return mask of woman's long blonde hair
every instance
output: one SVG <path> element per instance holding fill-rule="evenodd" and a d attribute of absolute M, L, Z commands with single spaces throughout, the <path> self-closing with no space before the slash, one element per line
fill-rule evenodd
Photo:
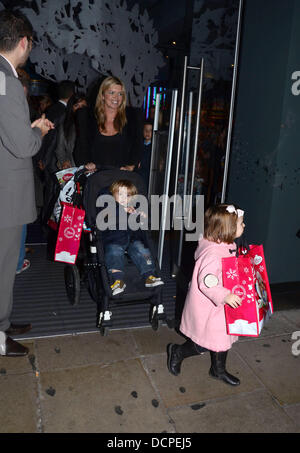
<path fill-rule="evenodd" d="M 105 92 L 114 84 L 121 86 L 123 91 L 123 98 L 122 103 L 119 108 L 116 116 L 114 120 L 114 126 L 117 131 L 121 133 L 127 121 L 125 111 L 127 99 L 126 98 L 126 90 L 124 85 L 122 81 L 118 78 L 114 76 L 109 76 L 104 79 L 100 86 L 95 105 L 95 114 L 97 121 L 98 126 L 100 130 L 104 131 L 107 129 L 105 128 L 106 118 L 103 98 Z"/>

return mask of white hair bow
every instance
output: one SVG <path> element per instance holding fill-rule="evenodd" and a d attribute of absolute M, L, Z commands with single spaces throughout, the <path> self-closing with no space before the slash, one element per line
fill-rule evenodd
<path fill-rule="evenodd" d="M 240 209 L 236 209 L 233 205 L 228 205 L 226 209 L 229 213 L 233 213 L 237 214 L 238 217 L 243 217 L 244 215 L 244 211 Z"/>

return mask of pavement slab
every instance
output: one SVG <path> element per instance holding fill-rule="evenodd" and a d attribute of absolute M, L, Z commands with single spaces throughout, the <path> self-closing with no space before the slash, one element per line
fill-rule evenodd
<path fill-rule="evenodd" d="M 297 404 L 293 405 L 287 406 L 284 408 L 286 413 L 294 420 L 300 431 L 300 404 Z"/>
<path fill-rule="evenodd" d="M 185 338 L 180 335 L 173 329 L 169 329 L 168 327 L 163 326 L 157 331 L 153 331 L 153 328 L 135 329 L 130 332 L 134 338 L 140 355 L 148 355 L 161 353 L 166 352 L 167 344 L 170 343 L 176 343 L 180 344 L 184 342 Z"/>
<path fill-rule="evenodd" d="M 248 393 L 237 394 L 229 398 L 224 398 L 217 400 L 206 401 L 204 406 L 197 409 L 186 406 L 169 410 L 169 414 L 173 420 L 177 432 L 180 433 L 300 433 L 300 428 L 278 405 L 269 393 L 262 389 Z"/>
<path fill-rule="evenodd" d="M 228 371 L 235 375 L 241 380 L 241 384 L 237 387 L 233 387 L 215 379 L 211 378 L 208 374 L 210 366 L 210 354 L 206 353 L 200 356 L 191 357 L 183 361 L 180 376 L 172 376 L 167 369 L 167 354 L 153 355 L 144 358 L 143 362 L 155 387 L 158 391 L 167 408 L 189 404 L 200 403 L 204 400 L 233 395 L 243 392 L 249 392 L 262 387 L 261 383 L 252 371 L 242 359 L 233 351 L 228 354 L 227 367 Z"/>
<path fill-rule="evenodd" d="M 94 364 L 98 364 L 103 365 L 137 356 L 136 346 L 128 330 L 122 331 L 111 331 L 107 337 L 102 336 L 98 333 L 92 333 L 81 335 L 58 336 L 53 338 L 36 340 L 36 348 L 39 359 L 39 367 L 41 371 L 52 370 L 63 368 L 70 368 Z"/>
<path fill-rule="evenodd" d="M 29 356 L 17 358 L 0 357 L 0 433 L 215 433 L 300 433 L 300 310 L 276 311 L 258 338 L 241 337 L 228 353 L 227 370 L 241 379 L 241 384 L 235 388 L 209 377 L 210 359 L 209 353 L 183 360 L 181 373 L 177 378 L 168 372 L 166 347 L 169 342 L 181 344 L 186 340 L 174 330 L 162 325 L 157 332 L 150 327 L 145 328 L 112 330 L 107 337 L 102 337 L 98 332 L 31 339 L 17 339 L 29 348 Z"/>
<path fill-rule="evenodd" d="M 296 356 L 292 354 L 292 341 L 290 335 L 284 335 L 265 338 L 250 342 L 235 343 L 235 350 L 259 379 L 264 386 L 273 394 L 281 405 L 287 404 L 295 404 L 300 402 L 300 355 Z"/>
<path fill-rule="evenodd" d="M 173 432 L 174 428 L 170 421 L 162 402 L 153 388 L 139 360 L 135 359 L 117 362 L 106 366 L 92 366 L 61 370 L 41 373 L 41 387 L 43 396 L 41 400 L 43 427 L 43 431 L 47 433 L 83 433 L 102 432 L 106 433 L 163 432 Z"/>
<path fill-rule="evenodd" d="M 0 396 L 0 433 L 36 433 L 37 429 L 39 416 L 38 415 L 38 397 L 37 382 L 34 373 L 30 373 L 26 374 L 0 374 L 0 385 L 1 389 Z"/>
<path fill-rule="evenodd" d="M 12 357 L 0 356 L 0 376 L 4 374 L 19 374 L 28 372 L 32 371 L 33 365 L 36 359 L 36 357 L 34 341 L 24 341 L 18 340 L 21 344 L 29 348 L 29 352 L 27 356 L 21 357 Z"/>
<path fill-rule="evenodd" d="M 295 329 L 300 330 L 300 310 L 294 309 L 290 309 L 292 310 L 287 310 L 282 313 L 285 319 L 289 321 L 295 328 Z M 300 304 L 300 301 L 299 302 Z"/>

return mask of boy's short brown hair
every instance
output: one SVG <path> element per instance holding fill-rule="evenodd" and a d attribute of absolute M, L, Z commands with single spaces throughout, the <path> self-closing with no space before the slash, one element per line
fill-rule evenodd
<path fill-rule="evenodd" d="M 127 180 L 119 180 L 112 183 L 109 189 L 109 191 L 113 194 L 118 191 L 120 187 L 126 187 L 127 189 L 128 196 L 133 196 L 137 194 L 138 192 L 137 188 L 131 181 Z"/>
<path fill-rule="evenodd" d="M 229 213 L 226 209 L 230 204 L 220 204 L 209 207 L 206 211 L 204 218 L 204 238 L 214 242 L 222 242 L 230 244 L 234 242 L 235 237 L 237 228 L 237 221 L 238 217 L 236 213 Z M 237 209 L 237 206 L 233 205 L 233 206 Z"/>

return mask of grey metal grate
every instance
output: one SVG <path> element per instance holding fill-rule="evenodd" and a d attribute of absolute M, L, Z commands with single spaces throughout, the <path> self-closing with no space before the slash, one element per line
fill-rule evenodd
<path fill-rule="evenodd" d="M 14 291 L 14 303 L 11 321 L 18 323 L 32 322 L 33 329 L 21 338 L 34 338 L 38 337 L 62 335 L 76 333 L 99 331 L 96 325 L 96 304 L 91 298 L 86 288 L 82 288 L 80 303 L 76 306 L 71 306 L 66 295 L 64 279 L 64 264 L 52 262 L 46 259 L 46 245 L 33 245 L 34 252 L 29 258 L 31 262 L 30 268 L 16 277 Z M 144 302 L 134 304 L 114 307 L 113 316 L 113 329 L 149 326 L 149 304 Z M 163 293 L 163 303 L 168 320 L 173 320 L 175 315 L 176 281 L 170 277 L 169 264 L 169 259 L 167 255 L 163 264 L 162 275 L 165 282 Z"/>

